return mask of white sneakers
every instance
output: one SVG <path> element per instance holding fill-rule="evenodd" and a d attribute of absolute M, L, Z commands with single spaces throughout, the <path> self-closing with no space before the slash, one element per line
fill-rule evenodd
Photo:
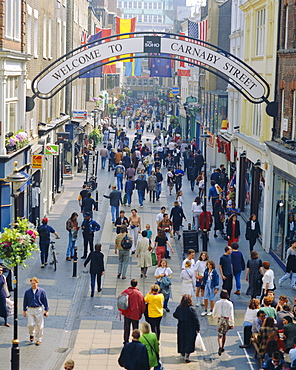
<path fill-rule="evenodd" d="M 205 311 L 201 313 L 201 316 L 207 316 L 205 315 L 210 316 L 212 315 L 212 311 L 211 310 L 209 311 Z"/>

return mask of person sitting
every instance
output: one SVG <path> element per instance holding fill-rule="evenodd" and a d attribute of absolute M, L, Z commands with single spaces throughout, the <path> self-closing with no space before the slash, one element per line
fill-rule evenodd
<path fill-rule="evenodd" d="M 283 329 L 283 318 L 286 316 L 290 316 L 293 321 L 293 315 L 291 311 L 291 306 L 287 304 L 285 304 L 280 311 L 277 312 L 276 320 L 277 322 L 277 326 L 279 330 Z"/>
<path fill-rule="evenodd" d="M 258 340 L 259 350 L 260 355 L 262 358 L 264 353 L 265 353 L 267 342 L 269 338 L 269 335 L 274 331 L 278 332 L 277 331 L 277 328 L 275 327 L 274 320 L 272 317 L 267 317 L 264 321 L 264 322 L 261 328 L 260 329 L 259 334 L 257 340 Z"/>
<path fill-rule="evenodd" d="M 289 353 L 290 349 L 292 349 L 294 345 L 294 339 L 296 336 L 296 324 L 294 324 L 292 318 L 289 316 L 285 316 L 284 318 L 283 316 L 284 332 L 284 342 L 286 350 L 285 349 L 286 353 Z"/>
<path fill-rule="evenodd" d="M 278 343 L 275 339 L 269 339 L 267 342 L 266 348 L 263 354 L 264 361 L 266 361 L 270 358 L 272 358 L 272 355 L 273 353 L 278 351 L 281 355 L 282 360 L 283 358 L 283 354 L 280 350 Z"/>
<path fill-rule="evenodd" d="M 257 313 L 257 317 L 253 320 L 252 329 L 252 333 L 259 333 L 264 321 L 266 316 L 264 311 L 260 310 Z"/>
<path fill-rule="evenodd" d="M 266 296 L 268 297 L 264 297 L 263 302 L 264 306 L 262 307 L 261 308 L 262 311 L 265 312 L 266 316 L 270 317 L 274 319 L 276 319 L 276 312 L 275 308 L 271 307 L 272 299 L 273 298 Z"/>
<path fill-rule="evenodd" d="M 281 354 L 277 351 L 272 354 L 272 358 L 270 358 L 265 362 L 263 364 L 260 370 L 281 370 L 283 365 L 284 361 L 281 357 Z"/>

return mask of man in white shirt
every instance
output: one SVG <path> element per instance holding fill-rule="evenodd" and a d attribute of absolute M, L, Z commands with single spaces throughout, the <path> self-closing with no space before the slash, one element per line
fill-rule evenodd
<path fill-rule="evenodd" d="M 213 317 L 218 319 L 218 328 L 217 326 L 218 334 L 218 342 L 219 348 L 218 353 L 219 357 L 225 351 L 224 347 L 226 339 L 226 334 L 228 330 L 234 328 L 234 312 L 233 303 L 229 299 L 229 295 L 226 289 L 222 289 L 220 295 L 220 300 L 216 302 L 213 311 Z"/>
<path fill-rule="evenodd" d="M 196 274 L 195 267 L 195 259 L 194 261 L 195 255 L 195 251 L 193 249 L 189 249 L 187 252 L 187 258 L 183 260 L 182 265 L 182 270 L 186 269 L 185 268 L 185 265 L 188 260 L 189 262 L 190 260 L 191 264 L 190 270 L 194 271 L 195 275 Z"/>
<path fill-rule="evenodd" d="M 159 222 L 163 220 L 163 216 L 166 211 L 166 207 L 162 206 L 164 207 L 161 207 L 161 212 L 157 215 L 156 219 L 156 223 L 158 227 Z"/>

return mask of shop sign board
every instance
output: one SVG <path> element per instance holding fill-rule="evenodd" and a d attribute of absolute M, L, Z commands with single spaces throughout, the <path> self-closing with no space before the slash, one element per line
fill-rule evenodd
<path fill-rule="evenodd" d="M 42 164 L 43 156 L 40 154 L 36 154 L 38 155 L 32 155 L 32 168 L 38 169 L 42 169 Z"/>
<path fill-rule="evenodd" d="M 48 155 L 59 155 L 59 145 L 53 144 L 46 144 L 45 150 L 45 154 Z"/>

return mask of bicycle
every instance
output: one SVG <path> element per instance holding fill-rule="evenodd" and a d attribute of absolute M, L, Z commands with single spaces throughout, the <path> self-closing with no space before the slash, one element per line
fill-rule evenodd
<path fill-rule="evenodd" d="M 50 241 L 50 249 L 52 258 L 52 262 L 51 260 L 50 265 L 54 265 L 53 266 L 55 272 L 57 268 L 57 264 L 58 262 L 56 256 L 59 253 L 56 253 L 54 244 L 56 243 L 54 241 Z"/>

